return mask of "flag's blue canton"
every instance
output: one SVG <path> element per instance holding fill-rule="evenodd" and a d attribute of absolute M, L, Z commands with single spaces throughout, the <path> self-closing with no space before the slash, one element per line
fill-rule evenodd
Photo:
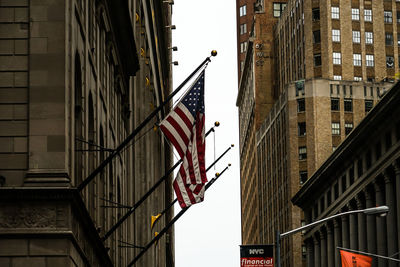
<path fill-rule="evenodd" d="M 202 73 L 202 74 L 197 81 L 183 99 L 182 102 L 194 117 L 196 117 L 196 112 L 204 113 L 204 73 Z"/>

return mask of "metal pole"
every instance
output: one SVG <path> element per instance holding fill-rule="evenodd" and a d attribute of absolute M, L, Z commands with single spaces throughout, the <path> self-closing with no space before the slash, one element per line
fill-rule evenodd
<path fill-rule="evenodd" d="M 280 235 L 281 238 L 287 235 L 293 234 L 306 229 L 312 227 L 316 225 L 341 216 L 358 213 L 372 214 L 383 213 L 387 213 L 388 211 L 388 207 L 386 206 L 382 206 L 378 207 L 370 208 L 359 210 L 354 210 L 341 213 L 337 214 L 331 216 L 311 223 L 306 225 L 289 231 L 281 234 Z"/>
<path fill-rule="evenodd" d="M 105 241 L 122 223 L 140 206 L 152 193 L 173 171 L 177 166 L 179 166 L 182 161 L 182 159 L 181 159 L 170 168 L 164 175 L 164 176 L 159 179 L 142 197 L 131 207 L 130 206 L 130 210 L 125 213 L 117 222 L 117 223 L 113 225 L 101 239 L 103 241 Z M 213 127 L 205 134 L 206 138 L 210 133 L 214 131 L 214 127 Z"/>
<path fill-rule="evenodd" d="M 88 177 L 79 184 L 77 188 L 79 192 L 83 190 L 96 176 L 99 173 L 105 168 L 105 166 L 109 164 L 115 156 L 119 154 L 122 149 L 132 140 L 157 113 L 180 91 L 183 87 L 202 67 L 209 62 L 211 62 L 210 57 L 207 57 L 177 88 L 167 97 L 165 101 L 160 104 L 139 126 L 135 128 L 131 134 L 104 160 Z M 216 56 L 216 51 L 215 54 Z"/>
<path fill-rule="evenodd" d="M 160 217 L 157 218 L 154 222 L 155 222 L 161 218 L 161 216 L 165 214 L 167 210 L 168 210 L 179 200 L 176 198 L 175 197 L 174 201 L 169 204 L 163 211 L 159 213 Z M 207 173 L 222 157 L 235 145 L 232 144 L 226 151 L 211 164 L 206 170 Z"/>
<path fill-rule="evenodd" d="M 159 234 L 152 239 L 140 252 L 128 265 L 128 267 L 129 267 L 136 263 L 136 261 L 140 259 L 149 248 L 162 237 L 175 222 L 192 206 L 188 206 L 190 207 L 183 208 L 166 226 L 161 230 Z M 218 174 L 206 184 L 205 188 L 205 192 L 225 171 L 226 171 L 230 165 L 230 163 L 222 172 Z"/>
<path fill-rule="evenodd" d="M 275 258 L 276 267 L 280 267 L 280 243 L 281 235 L 279 230 L 277 230 L 276 233 L 276 260 Z"/>

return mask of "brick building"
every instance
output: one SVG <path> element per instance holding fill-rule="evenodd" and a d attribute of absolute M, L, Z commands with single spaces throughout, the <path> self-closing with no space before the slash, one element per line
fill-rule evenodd
<path fill-rule="evenodd" d="M 146 245 L 172 216 L 172 210 L 150 231 L 150 216 L 169 204 L 172 198 L 171 185 L 167 182 L 158 188 L 147 201 L 104 242 L 100 239 L 127 210 L 120 205 L 132 206 L 164 173 L 170 165 L 171 155 L 159 132 L 153 131 L 153 124 L 162 117 L 162 112 L 141 133 L 141 137 L 132 141 L 80 192 L 76 188 L 132 131 L 164 98 L 171 90 L 171 35 L 169 26 L 171 21 L 171 7 L 168 2 L 105 0 L 42 1 L 16 0 L 0 0 L 0 230 L 0 266 L 126 266 L 138 252 L 138 248 L 127 248 L 125 242 L 138 246 Z M 170 231 L 158 244 L 143 257 L 137 266 L 173 266 L 173 232 Z"/>
<path fill-rule="evenodd" d="M 252 146 L 247 154 L 241 151 L 241 170 L 257 170 L 253 177 L 246 172 L 241 171 L 242 187 L 242 210 L 249 206 L 246 199 L 253 199 L 257 206 L 255 225 L 250 227 L 246 217 L 246 213 L 242 213 L 242 236 L 257 235 L 251 239 L 268 245 L 275 241 L 275 231 L 279 229 L 282 232 L 299 227 L 304 220 L 300 209 L 292 205 L 290 200 L 307 180 L 340 144 L 391 86 L 399 67 L 397 59 L 398 44 L 394 41 L 397 37 L 397 3 L 389 1 L 329 1 L 293 0 L 286 3 L 272 3 L 265 1 L 265 11 L 255 15 L 253 37 L 248 41 L 253 50 L 247 52 L 243 73 L 239 86 L 238 102 L 241 148 Z M 294 266 L 305 259 L 305 247 L 302 248 L 301 236 L 292 236 L 282 242 L 282 266 Z M 265 17 L 272 18 L 275 13 L 281 15 L 273 27 L 272 40 L 262 35 L 271 29 Z M 247 94 L 249 100 L 243 101 L 245 88 L 252 88 L 252 94 Z M 254 118 L 254 125 L 248 122 L 242 118 Z M 242 185 L 253 184 L 252 189 Z M 255 133 L 255 140 L 248 138 Z M 267 68 L 263 67 L 263 62 L 267 62 Z M 271 49 L 263 50 L 271 44 Z M 258 231 L 249 233 L 253 228 Z"/>

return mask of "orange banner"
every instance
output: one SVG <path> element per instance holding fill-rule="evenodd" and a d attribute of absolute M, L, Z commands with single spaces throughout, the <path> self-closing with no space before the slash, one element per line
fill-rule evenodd
<path fill-rule="evenodd" d="M 342 267 L 371 267 L 372 258 L 368 256 L 353 253 L 341 250 L 340 250 L 342 265 Z"/>

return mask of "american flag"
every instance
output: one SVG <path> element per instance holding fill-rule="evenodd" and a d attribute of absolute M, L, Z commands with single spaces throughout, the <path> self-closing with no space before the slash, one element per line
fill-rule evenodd
<path fill-rule="evenodd" d="M 204 104 L 204 70 L 197 79 L 192 87 L 188 91 L 181 100 L 160 124 L 160 129 L 176 149 L 183 161 L 181 165 L 178 173 L 173 183 L 174 190 L 181 207 L 184 208 L 196 203 L 203 201 L 204 197 L 205 184 L 207 181 L 205 165 L 205 127 Z"/>

